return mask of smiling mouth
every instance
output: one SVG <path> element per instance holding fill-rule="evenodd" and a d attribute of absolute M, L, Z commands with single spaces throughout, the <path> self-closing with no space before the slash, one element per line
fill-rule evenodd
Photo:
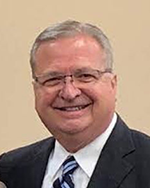
<path fill-rule="evenodd" d="M 54 107 L 54 109 L 62 111 L 73 112 L 74 111 L 78 111 L 84 109 L 92 104 L 88 104 L 86 105 L 75 106 L 69 107 L 63 107 L 57 108 L 59 107 Z"/>

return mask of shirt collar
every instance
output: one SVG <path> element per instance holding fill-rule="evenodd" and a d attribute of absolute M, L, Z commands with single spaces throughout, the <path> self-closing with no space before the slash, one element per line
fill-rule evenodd
<path fill-rule="evenodd" d="M 113 118 L 107 129 L 99 136 L 93 141 L 89 144 L 80 150 L 75 153 L 72 154 L 67 151 L 66 150 L 58 141 L 56 141 L 54 150 L 52 154 L 50 156 L 49 161 L 51 161 L 50 164 L 51 173 L 50 175 L 52 179 L 54 178 L 57 172 L 61 167 L 63 163 L 69 155 L 73 155 L 75 158 L 77 162 L 82 169 L 87 175 L 90 178 L 94 170 L 99 157 L 103 148 L 113 129 L 115 125 L 117 120 L 117 116 L 115 112 Z M 48 168 L 49 170 L 49 167 Z"/>

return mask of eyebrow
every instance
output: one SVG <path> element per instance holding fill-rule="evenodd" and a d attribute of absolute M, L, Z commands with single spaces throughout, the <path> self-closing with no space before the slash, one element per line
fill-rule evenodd
<path fill-rule="evenodd" d="M 63 74 L 63 73 L 56 71 L 50 71 L 48 72 L 40 75 L 37 77 L 44 77 L 42 76 L 46 77 L 51 76 L 53 77 L 54 76 L 58 76 Z"/>
<path fill-rule="evenodd" d="M 64 74 L 66 73 L 55 71 L 50 71 L 48 72 L 47 72 L 38 76 L 39 77 L 44 77 L 42 76 L 47 77 L 51 76 L 51 77 L 55 76 L 59 76 Z M 78 73 L 87 71 L 91 71 L 92 69 L 93 68 L 85 67 L 81 67 L 83 68 L 78 68 L 71 72 L 77 72 Z"/>
<path fill-rule="evenodd" d="M 76 69 L 75 72 L 82 72 L 94 70 L 94 69 L 87 67 L 81 67 L 83 68 Z"/>

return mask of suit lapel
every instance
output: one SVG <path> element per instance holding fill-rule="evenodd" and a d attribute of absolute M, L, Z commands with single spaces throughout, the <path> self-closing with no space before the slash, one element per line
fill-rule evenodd
<path fill-rule="evenodd" d="M 115 127 L 104 148 L 99 159 L 96 167 L 89 183 L 88 188 L 100 188 L 98 187 L 105 188 L 117 188 L 121 182 L 130 172 L 133 169 L 134 165 L 134 158 L 133 160 L 134 154 L 134 150 L 135 150 L 130 131 L 120 118 L 118 116 L 118 119 Z"/>
<path fill-rule="evenodd" d="M 14 181 L 10 182 L 12 183 L 10 187 L 25 188 L 29 187 L 30 188 L 41 188 L 43 179 L 45 173 L 46 167 L 48 161 L 49 155 L 52 150 L 54 146 L 54 139 L 50 139 L 52 140 L 48 140 L 41 146 L 37 146 L 35 150 L 30 154 L 30 160 L 29 160 L 23 164 L 19 164 L 21 165 L 15 169 L 14 168 L 14 172 L 12 175 L 12 179 L 17 180 L 16 182 Z"/>

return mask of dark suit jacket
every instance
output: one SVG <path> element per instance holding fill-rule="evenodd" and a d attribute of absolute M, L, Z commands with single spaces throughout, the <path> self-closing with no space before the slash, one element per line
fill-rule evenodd
<path fill-rule="evenodd" d="M 104 147 L 88 186 L 88 188 L 150 188 L 150 138 L 143 134 L 129 129 L 122 120 L 118 117 L 116 125 L 112 133 Z M 55 142 L 54 138 L 49 138 L 44 140 L 28 146 L 3 154 L 0 158 L 0 180 L 6 184 L 8 188 L 39 188 L 41 187 L 45 171 L 49 155 L 53 148 Z"/>

